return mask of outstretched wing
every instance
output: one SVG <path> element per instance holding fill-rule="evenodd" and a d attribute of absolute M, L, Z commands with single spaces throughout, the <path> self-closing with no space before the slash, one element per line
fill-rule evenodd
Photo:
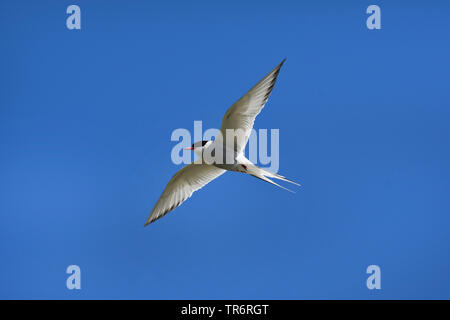
<path fill-rule="evenodd" d="M 281 67 L 286 59 L 284 59 L 281 63 L 270 72 L 251 89 L 228 109 L 222 120 L 221 132 L 223 141 L 229 146 L 234 145 L 234 150 L 239 153 L 243 151 L 246 145 L 252 129 L 256 117 L 260 112 L 266 103 L 273 88 Z M 234 141 L 227 141 L 226 134 L 226 129 L 232 129 L 236 133 L 237 137 L 233 138 Z"/>
<path fill-rule="evenodd" d="M 192 195 L 196 191 L 200 189 L 207 184 L 227 171 L 213 166 L 212 165 L 191 163 L 190 165 L 186 166 L 180 170 L 172 177 L 150 214 L 145 224 L 147 225 L 162 217 L 180 205 Z"/>

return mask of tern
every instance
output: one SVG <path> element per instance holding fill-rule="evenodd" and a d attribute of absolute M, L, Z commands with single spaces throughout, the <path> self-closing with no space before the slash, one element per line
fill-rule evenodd
<path fill-rule="evenodd" d="M 223 118 L 220 133 L 213 141 L 202 141 L 196 142 L 184 150 L 191 150 L 202 159 L 207 154 L 214 156 L 215 161 L 195 161 L 179 170 L 170 180 L 151 212 L 144 226 L 146 226 L 162 217 L 179 206 L 190 197 L 193 193 L 228 171 L 233 171 L 245 173 L 289 191 L 292 191 L 274 182 L 269 178 L 275 178 L 295 184 L 299 186 L 299 184 L 282 176 L 259 167 L 245 157 L 244 150 L 251 132 L 256 117 L 261 111 L 267 102 L 282 66 L 286 58 L 243 96 L 228 109 Z M 233 135 L 230 139 L 229 131 L 233 131 Z"/>

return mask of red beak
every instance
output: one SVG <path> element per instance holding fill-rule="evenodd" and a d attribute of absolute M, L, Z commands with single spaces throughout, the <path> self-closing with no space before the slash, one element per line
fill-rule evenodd
<path fill-rule="evenodd" d="M 191 147 L 187 147 L 189 148 L 184 148 L 184 150 L 192 150 L 195 148 Z"/>

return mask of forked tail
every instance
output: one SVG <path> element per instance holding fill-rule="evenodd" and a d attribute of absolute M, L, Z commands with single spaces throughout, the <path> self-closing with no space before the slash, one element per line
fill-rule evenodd
<path fill-rule="evenodd" d="M 246 164 L 247 168 L 248 168 L 247 172 L 251 175 L 262 180 L 275 185 L 290 192 L 295 193 L 295 192 L 289 189 L 278 184 L 270 179 L 268 178 L 273 178 L 288 182 L 294 184 L 298 186 L 300 186 L 301 185 L 297 183 L 288 179 L 283 176 L 271 172 L 257 166 L 253 164 Z"/>

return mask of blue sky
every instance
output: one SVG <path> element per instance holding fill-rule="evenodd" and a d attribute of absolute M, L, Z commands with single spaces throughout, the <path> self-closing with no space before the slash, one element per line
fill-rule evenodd
<path fill-rule="evenodd" d="M 1 1 L 0 8 L 2 47 L 0 54 L 0 298 L 45 299 L 411 299 L 450 298 L 450 154 L 449 25 L 450 3 L 446 1 L 190 1 L 104 1 Z M 181 167 L 172 164 L 169 153 L 176 143 L 169 140 L 175 128 L 193 129 L 193 120 L 202 120 L 204 128 L 217 128 L 226 109 L 286 56 L 286 60 L 268 105 L 258 117 L 254 128 L 280 128 L 280 173 L 302 184 L 295 195 L 243 174 L 228 173 L 214 181 L 170 214 L 146 228 L 142 226 L 170 177 Z M 65 9 L 72 3 L 81 6 L 82 30 L 67 30 Z M 82 290 L 67 290 L 65 268 L 72 264 L 80 265 Z M 367 30 L 365 9 L 371 4 L 380 5 L 382 30 Z M 367 290 L 365 269 L 373 263 L 381 267 L 381 290 Z"/>

